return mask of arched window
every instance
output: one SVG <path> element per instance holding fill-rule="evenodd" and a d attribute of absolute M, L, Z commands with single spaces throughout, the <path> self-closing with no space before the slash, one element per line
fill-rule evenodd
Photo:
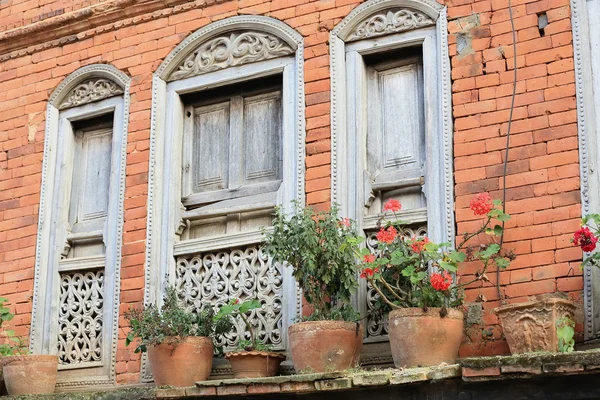
<path fill-rule="evenodd" d="M 260 16 L 239 16 L 212 23 L 189 36 L 169 54 L 154 75 L 153 85 L 146 282 L 146 301 L 159 301 L 167 283 L 175 285 L 182 301 L 191 308 L 199 309 L 206 304 L 223 304 L 233 298 L 243 299 L 257 296 L 264 305 L 252 315 L 261 340 L 275 349 L 285 350 L 287 325 L 300 311 L 301 298 L 290 271 L 272 262 L 261 250 L 261 227 L 269 225 L 276 204 L 289 209 L 292 200 L 304 201 L 304 146 L 303 43 L 301 35 L 280 21 Z M 233 346 L 245 333 L 245 327 L 241 324 L 224 346 Z M 151 379 L 149 371 L 144 367 L 144 378 Z"/>
<path fill-rule="evenodd" d="M 404 205 L 399 217 L 410 224 L 407 234 L 417 236 L 426 235 L 436 241 L 453 241 L 454 224 L 453 218 L 452 133 L 450 78 L 445 7 L 434 1 L 424 0 L 370 0 L 355 8 L 332 32 L 330 37 L 332 93 L 332 200 L 341 204 L 343 213 L 356 220 L 367 239 L 367 246 L 372 247 L 376 242 L 374 238 L 383 203 L 390 198 L 398 199 Z M 387 348 L 377 343 L 387 340 L 387 325 L 385 319 L 377 319 L 372 314 L 376 292 L 363 281 L 356 302 L 361 315 L 369 315 L 365 324 L 365 345 L 363 363 L 382 363 L 391 361 Z"/>
<path fill-rule="evenodd" d="M 34 296 L 30 346 L 35 354 L 58 354 L 59 362 L 58 386 L 69 386 L 99 384 L 113 384 L 118 320 L 119 278 L 121 251 L 128 109 L 129 105 L 129 78 L 113 66 L 97 64 L 84 67 L 71 74 L 61 83 L 50 97 L 47 108 L 43 168 L 36 256 Z"/>

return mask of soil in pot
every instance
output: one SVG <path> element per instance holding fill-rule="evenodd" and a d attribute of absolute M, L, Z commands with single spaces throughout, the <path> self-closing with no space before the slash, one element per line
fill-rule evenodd
<path fill-rule="evenodd" d="M 576 307 L 572 301 L 560 298 L 544 298 L 540 300 L 505 305 L 494 309 L 500 320 L 504 334 L 512 354 L 517 354 L 542 351 L 549 352 L 558 352 L 557 322 L 564 317 L 572 318 Z"/>
<path fill-rule="evenodd" d="M 441 363 L 454 364 L 456 361 L 463 334 L 463 325 L 464 315 L 460 310 L 450 309 L 445 317 L 440 316 L 441 308 L 429 308 L 426 312 L 419 308 L 406 308 L 391 311 L 388 316 L 389 324 L 389 334 L 391 350 L 395 366 L 399 368 L 423 366 L 433 366 Z"/>
<path fill-rule="evenodd" d="M 54 392 L 57 377 L 58 363 L 58 357 L 55 355 L 21 355 L 19 356 L 7 356 L 2 358 L 3 370 L 3 374 L 8 394 L 12 396 L 18 395 L 41 394 L 50 394 Z"/>
<path fill-rule="evenodd" d="M 268 377 L 278 375 L 281 362 L 285 360 L 285 355 L 273 352 L 259 351 L 243 351 L 239 352 L 228 353 L 224 356 L 231 364 L 234 374 L 234 378 L 238 379 L 247 378 L 255 378 Z"/>
<path fill-rule="evenodd" d="M 288 330 L 291 356 L 296 372 L 328 372 L 344 370 L 358 365 L 363 341 L 363 327 L 355 322 L 335 321 L 311 321 L 291 325 Z"/>
<path fill-rule="evenodd" d="M 178 387 L 193 386 L 196 381 L 202 381 L 207 380 L 211 372 L 212 366 L 214 348 L 212 339 L 207 337 L 187 337 L 179 342 L 174 338 L 168 338 L 161 344 L 157 346 L 148 347 L 148 356 L 155 384 L 158 386 L 165 386 L 165 385 Z"/>

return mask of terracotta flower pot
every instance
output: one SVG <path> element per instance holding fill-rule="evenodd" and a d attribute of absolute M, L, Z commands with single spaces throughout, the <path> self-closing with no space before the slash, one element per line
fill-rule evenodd
<path fill-rule="evenodd" d="M 312 321 L 294 324 L 289 327 L 288 331 L 291 355 L 296 372 L 306 371 L 315 372 L 327 372 L 343 370 L 357 366 L 362 348 L 363 332 L 362 326 L 354 322 L 334 321 Z"/>
<path fill-rule="evenodd" d="M 259 351 L 243 351 L 239 352 L 226 353 L 225 357 L 230 362 L 236 379 L 249 378 L 257 378 L 274 376 L 278 374 L 281 362 L 285 360 L 285 355 L 273 352 Z"/>
<path fill-rule="evenodd" d="M 207 337 L 187 337 L 179 343 L 175 338 L 169 337 L 163 343 L 157 346 L 148 347 L 148 356 L 155 384 L 158 386 L 173 386 L 177 387 L 192 386 L 198 381 L 207 380 L 211 372 L 212 366 L 214 348 L 212 339 Z"/>
<path fill-rule="evenodd" d="M 433 366 L 442 363 L 452 364 L 456 361 L 463 334 L 463 326 L 464 314 L 458 309 L 449 309 L 445 317 L 440 317 L 440 308 L 429 308 L 426 312 L 419 308 L 407 308 L 392 310 L 388 315 L 389 325 L 389 339 L 394 363 L 397 368 L 424 366 Z"/>
<path fill-rule="evenodd" d="M 557 328 L 556 324 L 561 318 L 566 317 L 572 318 L 576 307 L 574 303 L 568 300 L 559 298 L 552 298 L 548 299 L 511 304 L 494 309 L 499 318 L 505 336 L 512 354 L 516 354 L 545 351 L 550 352 L 558 352 Z"/>
<path fill-rule="evenodd" d="M 58 357 L 55 355 L 21 355 L 19 356 L 5 356 L 2 361 L 3 369 L 3 374 L 7 390 L 9 395 L 49 394 L 53 393 L 55 388 L 58 368 Z"/>

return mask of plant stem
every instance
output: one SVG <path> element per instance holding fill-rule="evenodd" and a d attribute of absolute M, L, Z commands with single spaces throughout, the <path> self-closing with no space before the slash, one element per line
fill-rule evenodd
<path fill-rule="evenodd" d="M 383 300 L 383 301 L 391 307 L 395 309 L 397 309 L 402 308 L 397 305 L 389 301 L 387 298 L 376 285 L 374 280 L 372 279 L 369 280 L 373 287 Z"/>
<path fill-rule="evenodd" d="M 254 333 L 253 329 L 250 323 L 246 317 L 243 313 L 240 313 L 240 316 L 244 322 L 246 326 L 246 327 L 250 333 L 251 339 L 251 344 L 254 350 L 255 348 L 256 350 L 256 345 Z"/>
<path fill-rule="evenodd" d="M 465 238 L 459 245 L 456 249 L 456 251 L 458 251 L 472 238 L 476 236 L 485 231 L 485 230 L 489 224 L 492 218 L 488 216 L 486 223 L 477 231 L 476 231 L 471 234 L 466 236 Z"/>

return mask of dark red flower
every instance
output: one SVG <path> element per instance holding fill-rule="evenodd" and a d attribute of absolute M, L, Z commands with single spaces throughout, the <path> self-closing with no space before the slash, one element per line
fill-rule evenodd
<path fill-rule="evenodd" d="M 422 237 L 424 238 L 420 238 L 413 240 L 410 244 L 410 246 L 413 252 L 417 253 L 421 253 L 423 250 L 426 244 L 430 243 L 428 237 Z"/>
<path fill-rule="evenodd" d="M 239 304 L 239 298 L 237 298 L 233 300 L 232 303 L 235 304 Z"/>
<path fill-rule="evenodd" d="M 595 250 L 598 239 L 590 230 L 588 227 L 582 227 L 574 233 L 573 242 L 574 246 L 579 246 L 585 252 L 590 252 Z"/>
<path fill-rule="evenodd" d="M 451 286 L 452 282 L 452 278 L 450 274 L 446 271 L 444 271 L 443 274 L 437 273 L 433 273 L 430 278 L 431 285 L 435 290 L 442 291 L 446 290 Z"/>
<path fill-rule="evenodd" d="M 470 203 L 470 207 L 472 211 L 473 211 L 475 215 L 485 215 L 489 213 L 493 208 L 492 200 L 490 195 L 486 192 L 480 193 L 475 195 L 472 199 Z"/>
<path fill-rule="evenodd" d="M 395 240 L 398 235 L 398 233 L 394 226 L 391 226 L 386 229 L 382 228 L 380 230 L 377 234 L 377 240 L 380 242 L 387 243 L 385 244 L 390 244 Z"/>
<path fill-rule="evenodd" d="M 389 211 L 396 212 L 400 211 L 402 207 L 399 201 L 395 199 L 390 199 L 384 204 L 383 211 Z"/>

